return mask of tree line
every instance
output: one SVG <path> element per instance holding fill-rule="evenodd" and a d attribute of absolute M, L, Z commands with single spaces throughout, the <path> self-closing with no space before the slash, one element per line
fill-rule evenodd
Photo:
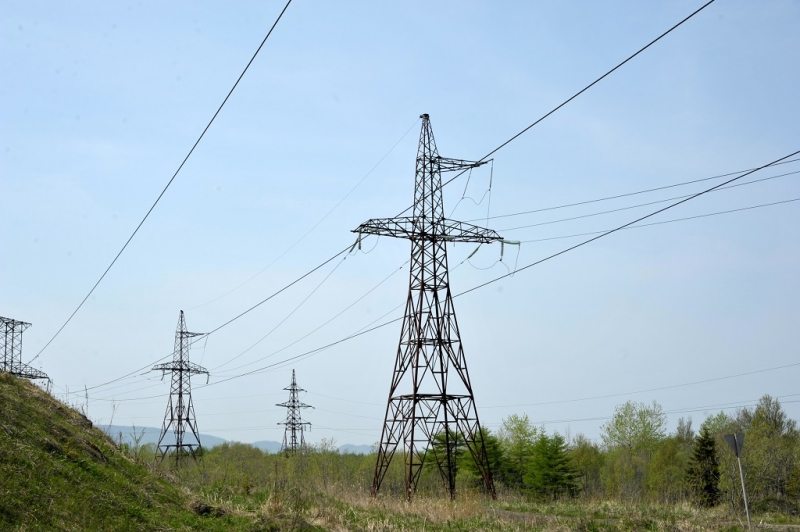
<path fill-rule="evenodd" d="M 495 481 L 506 488 L 527 493 L 535 497 L 547 499 L 567 498 L 610 499 L 641 502 L 674 503 L 689 502 L 706 508 L 726 503 L 737 509 L 744 508 L 736 457 L 723 438 L 725 434 L 740 433 L 745 435 L 745 445 L 741 455 L 745 479 L 751 504 L 765 510 L 797 509 L 800 498 L 800 434 L 796 421 L 789 418 L 777 399 L 764 395 L 754 408 L 741 408 L 733 416 L 722 412 L 705 419 L 696 434 L 691 419 L 679 419 L 675 432 L 667 432 L 667 417 L 659 403 L 646 404 L 629 401 L 616 407 L 613 417 L 601 427 L 601 439 L 595 442 L 580 434 L 568 439 L 557 432 L 549 433 L 542 427 L 534 427 L 526 415 L 510 415 L 495 434 L 485 429 L 483 437 Z M 463 481 L 477 484 L 479 477 L 469 452 L 461 444 L 459 463 Z M 443 438 L 437 438 L 434 446 L 442 444 Z"/>

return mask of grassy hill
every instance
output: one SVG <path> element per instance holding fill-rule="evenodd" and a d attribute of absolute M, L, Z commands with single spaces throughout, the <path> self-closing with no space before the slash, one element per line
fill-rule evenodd
<path fill-rule="evenodd" d="M 238 514 L 213 517 L 197 515 L 198 509 L 208 511 L 185 490 L 180 489 L 164 475 L 126 456 L 107 435 L 92 426 L 89 420 L 27 381 L 0 372 L 0 530 L 176 530 L 189 529 L 222 530 L 238 529 L 253 523 L 253 519 Z"/>

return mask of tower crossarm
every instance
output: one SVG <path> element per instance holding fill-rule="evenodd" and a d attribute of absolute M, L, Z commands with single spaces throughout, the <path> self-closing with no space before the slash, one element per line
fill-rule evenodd
<path fill-rule="evenodd" d="M 182 371 L 191 374 L 204 374 L 208 375 L 209 373 L 207 369 L 197 364 L 185 360 L 183 361 L 174 361 L 153 366 L 152 371 L 160 371 L 164 372 L 169 371 Z"/>
<path fill-rule="evenodd" d="M 443 219 L 433 224 L 426 223 L 425 219 L 412 217 L 398 217 L 397 218 L 371 219 L 352 231 L 361 235 L 370 235 L 387 236 L 412 240 L 420 240 L 462 242 L 489 243 L 503 240 L 503 238 L 493 230 L 458 221 L 447 219 Z"/>
<path fill-rule="evenodd" d="M 432 158 L 432 162 L 438 165 L 438 169 L 442 172 L 456 171 L 476 168 L 487 163 L 489 161 L 470 161 L 436 156 Z"/>
<path fill-rule="evenodd" d="M 48 375 L 43 372 L 24 363 L 20 363 L 15 369 L 14 374 L 20 377 L 30 379 L 38 379 L 49 380 Z"/>
<path fill-rule="evenodd" d="M 297 401 L 291 401 L 280 403 L 275 405 L 277 406 L 287 408 L 314 408 L 313 406 Z"/>

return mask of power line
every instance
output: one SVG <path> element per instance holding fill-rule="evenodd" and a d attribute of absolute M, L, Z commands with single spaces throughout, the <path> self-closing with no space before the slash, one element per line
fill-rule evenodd
<path fill-rule="evenodd" d="M 344 261 L 348 257 L 345 255 L 335 266 L 313 289 L 298 305 L 265 335 L 263 336 L 256 342 L 236 356 L 225 361 L 211 370 L 214 371 L 232 362 L 250 351 L 268 337 L 293 315 L 312 297 L 333 274 Z"/>
<path fill-rule="evenodd" d="M 252 306 L 238 315 L 219 326 L 206 334 L 209 335 L 214 333 L 232 323 L 267 302 L 281 293 L 306 277 L 310 275 L 330 262 L 344 253 L 348 252 L 351 246 L 346 247 L 328 259 L 311 270 L 271 295 Z"/>
<path fill-rule="evenodd" d="M 291 283 L 285 286 L 281 289 L 262 301 L 243 312 L 227 322 L 226 322 L 210 332 L 205 334 L 205 339 L 209 335 L 219 330 L 253 310 L 264 303 L 268 301 L 290 287 L 325 265 L 346 251 L 348 251 L 353 246 L 348 246 L 335 255 L 331 257 L 316 267 L 297 279 Z M 106 386 L 106 385 L 111 384 L 130 377 L 136 376 L 140 372 L 147 369 L 155 363 L 159 362 L 171 356 L 171 353 L 156 360 L 149 364 L 120 377 L 104 383 L 87 388 L 89 389 L 93 389 Z M 381 158 L 365 176 L 359 182 L 356 186 L 351 189 L 351 190 L 328 214 L 330 214 L 340 204 L 360 185 L 371 173 L 391 152 L 403 139 L 418 120 L 406 131 L 406 132 L 401 139 L 397 141 L 393 147 L 385 154 L 383 158 Z M 351 306 L 346 308 L 346 309 L 335 316 L 330 320 L 322 325 L 320 328 L 334 319 L 353 306 L 352 304 Z M 203 338 L 195 338 L 191 343 L 192 346 L 196 342 L 201 340 Z M 319 328 L 313 331 L 307 335 L 298 340 L 299 341 L 303 339 L 314 332 L 319 329 Z M 355 302 L 361 301 L 360 300 L 373 290 L 371 290 L 361 298 Z M 296 242 L 297 243 L 305 237 L 311 230 L 309 232 Z M 362 238 L 362 242 L 368 236 L 370 235 L 366 235 Z M 298 342 L 294 342 L 294 343 L 287 346 L 287 348 Z M 223 296 L 220 296 L 220 298 L 223 297 L 228 294 L 224 294 Z M 287 252 L 291 249 L 292 248 L 288 248 Z M 265 269 L 269 267 L 272 263 L 265 268 Z M 396 271 L 392 273 L 392 275 L 397 272 Z M 382 281 L 378 286 L 384 282 Z"/>
<path fill-rule="evenodd" d="M 202 307 L 219 300 L 234 292 L 260 275 L 288 253 L 312 232 L 326 219 L 360 186 L 391 153 L 413 128 L 419 120 L 418 118 L 406 131 L 401 137 L 350 190 L 345 196 L 305 233 L 280 255 L 272 261 L 260 271 L 236 287 L 214 299 L 202 304 L 192 307 L 186 310 L 191 310 Z"/>
<path fill-rule="evenodd" d="M 264 38 L 228 93 L 183 160 L 147 212 L 123 246 L 106 269 L 88 293 L 66 321 L 31 361 L 31 362 L 40 356 L 43 352 L 61 332 L 85 303 L 119 258 L 152 212 L 196 148 L 230 97 L 268 39 L 285 12 L 292 0 L 288 0 L 283 9 Z"/>
<path fill-rule="evenodd" d="M 699 192 L 653 212 L 598 235 L 534 262 L 500 276 L 491 280 L 475 286 L 452 297 L 457 297 L 479 289 L 503 279 L 574 250 L 599 239 L 626 228 L 651 217 L 715 190 L 744 177 L 765 168 L 770 167 L 778 163 L 794 156 L 800 153 L 800 149 L 790 154 L 719 184 Z"/>
<path fill-rule="evenodd" d="M 216 332 L 237 320 L 270 300 L 313 273 L 349 250 L 351 246 L 348 246 L 293 281 L 251 307 L 211 331 L 193 339 L 190 343 L 191 345 Z M 170 353 L 121 377 L 87 388 L 88 389 L 94 389 L 106 386 L 135 375 L 140 372 L 152 366 L 152 365 L 173 355 Z"/>
<path fill-rule="evenodd" d="M 775 165 L 800 153 L 799 150 L 714 186 L 694 194 L 653 212 L 575 245 L 564 249 L 532 263 L 475 286 L 452 296 L 455 298 L 467 294 L 537 265 L 557 257 L 644 220 L 729 184 L 758 171 Z M 288 362 L 311 356 L 334 346 L 401 320 L 402 316 L 366 330 L 348 336 L 323 346 L 248 372 L 228 377 L 222 380 L 206 385 L 210 386 L 238 378 L 262 372 Z"/>
<path fill-rule="evenodd" d="M 226 371 L 235 371 L 244 368 L 253 364 L 271 357 L 289 348 L 310 336 L 342 315 L 373 292 L 401 270 L 410 261 L 406 261 L 397 268 L 393 270 L 390 274 L 348 306 L 332 317 L 298 339 L 271 353 L 270 354 L 238 367 L 230 369 Z M 236 357 L 237 358 L 254 347 L 255 344 Z M 372 321 L 378 321 L 387 314 Z M 389 312 L 391 313 L 399 307 L 397 307 Z"/>
<path fill-rule="evenodd" d="M 322 346 L 268 365 L 263 367 L 217 381 L 212 382 L 204 386 L 198 386 L 198 388 L 203 388 L 223 383 L 235 379 L 254 374 L 261 373 L 265 371 L 290 362 L 313 355 L 328 349 L 334 346 L 379 329 L 402 320 L 402 316 L 368 329 L 361 331 Z"/>
<path fill-rule="evenodd" d="M 511 142 L 516 139 L 536 125 L 551 115 L 583 93 L 609 75 L 618 69 L 638 55 L 651 46 L 680 26 L 704 9 L 709 5 L 714 2 L 714 0 L 710 0 L 699 8 L 686 17 L 676 24 L 641 48 L 633 54 L 621 62 L 591 83 L 572 96 L 544 115 L 531 124 L 515 135 L 491 151 L 479 160 L 483 161 L 504 147 Z M 93 288 L 76 310 L 72 315 L 56 334 L 34 358 L 38 357 L 41 353 L 55 338 L 72 318 L 74 315 L 80 308 L 89 296 L 100 281 L 93 287 Z M 291 2 L 291 0 L 289 0 L 278 18 L 268 34 L 267 35 L 261 45 L 256 52 L 256 55 L 261 48 L 261 47 L 269 36 L 285 10 Z M 148 365 L 125 376 L 120 378 L 121 379 L 116 379 L 104 384 L 109 384 L 117 381 L 132 375 L 137 372 L 142 370 L 150 366 Z M 463 174 L 463 172 L 458 174 L 449 180 L 445 182 L 443 186 L 445 186 Z M 410 209 L 412 207 L 409 207 L 406 209 L 397 215 L 401 215 Z M 225 326 L 231 322 L 227 322 L 215 330 L 215 331 Z M 106 271 L 107 272 L 117 259 L 115 258 L 111 265 Z M 240 315 L 230 321 L 232 322 L 242 316 Z M 249 63 L 248 62 L 247 68 L 255 57 L 255 54 Z M 155 362 L 157 362 L 167 357 L 165 356 Z M 245 312 L 246 313 L 253 309 L 252 308 Z M 243 76 L 244 72 L 243 72 L 239 79 Z M 156 205 L 154 204 L 151 210 Z M 227 102 L 227 96 L 225 100 Z M 123 252 L 120 250 L 120 254 Z M 236 83 L 238 84 L 238 79 Z M 218 109 L 217 113 L 220 111 Z M 192 150 L 195 148 L 193 146 Z M 172 181 L 170 179 L 170 184 Z M 125 248 L 123 246 L 123 251 Z M 216 117 L 216 114 L 213 116 Z M 208 129 L 208 126 L 205 128 Z M 130 237 L 133 238 L 133 235 Z M 127 246 L 127 243 L 124 245 Z M 102 275 L 105 276 L 105 273 Z M 413 128 L 413 124 L 411 127 Z M 203 133 L 205 133 L 205 129 Z M 174 179 L 174 175 L 172 179 Z M 118 254 L 117 257 L 120 255 Z M 188 154 L 187 157 L 188 160 Z M 138 226 L 137 229 L 138 232 Z M 231 91 L 232 92 L 233 88 Z M 224 106 L 224 101 L 223 104 Z M 220 108 L 221 110 L 221 105 Z M 213 122 L 213 117 L 212 120 Z M 210 122 L 209 125 L 210 127 Z M 201 137 L 202 139 L 202 134 Z M 199 138 L 198 141 L 199 143 Z M 156 202 L 157 203 L 158 199 Z M 149 216 L 149 211 L 148 214 Z M 144 219 L 142 222 L 143 223 Z"/>
<path fill-rule="evenodd" d="M 237 316 L 203 336 L 195 338 L 191 343 L 199 341 L 226 326 L 271 299 L 330 262 L 352 247 L 348 246 L 316 267 L 290 283 L 255 305 L 251 307 Z M 351 308 L 380 286 L 399 271 L 408 261 L 396 269 L 374 287 L 332 318 L 327 321 L 301 338 L 269 356 L 276 354 L 304 339 L 332 321 Z M 141 371 L 150 367 L 154 363 L 151 363 L 121 377 L 108 381 L 104 383 L 86 388 L 87 389 L 97 389 L 130 377 L 135 376 Z M 160 358 L 156 362 L 160 361 L 172 354 Z"/>
<path fill-rule="evenodd" d="M 784 369 L 800 366 L 800 362 L 796 363 L 788 364 L 763 369 L 739 373 L 731 375 L 700 380 L 677 384 L 626 392 L 563 400 L 518 404 L 487 406 L 481 407 L 485 409 L 506 408 L 518 407 L 540 406 L 569 403 L 611 398 L 665 390 L 710 383 L 725 380 Z"/>
<path fill-rule="evenodd" d="M 357 401 L 353 400 L 340 398 L 327 395 L 321 394 L 314 392 L 308 392 L 309 394 L 330 399 L 353 403 L 375 406 L 384 407 L 380 404 L 361 401 Z"/>
<path fill-rule="evenodd" d="M 621 194 L 555 206 L 508 214 L 491 216 L 487 219 L 496 219 L 523 215 L 554 210 L 600 202 L 653 192 L 682 186 L 726 177 L 755 170 L 751 167 L 750 169 L 732 172 L 709 177 L 692 180 L 633 192 Z M 776 166 L 790 163 L 800 161 L 800 158 L 784 161 L 775 165 Z M 485 217 L 476 219 L 468 220 L 469 222 L 485 220 Z M 783 174 L 779 176 L 774 177 L 781 177 L 790 174 Z M 797 172 L 791 172 L 792 174 Z"/>
<path fill-rule="evenodd" d="M 625 227 L 624 230 L 634 229 L 666 224 L 703 218 L 761 208 L 799 201 L 800 197 L 792 199 L 769 203 L 740 208 L 703 214 L 699 215 L 674 219 L 663 221 Z M 562 239 L 572 238 L 580 236 L 584 236 L 600 234 L 608 232 L 609 230 L 598 231 L 544 238 L 540 239 L 524 240 L 520 243 L 530 243 Z"/>
<path fill-rule="evenodd" d="M 332 346 L 360 335 L 364 333 L 372 331 L 399 320 L 399 318 L 382 324 L 367 331 L 361 332 L 320 348 L 317 348 L 292 358 L 283 360 L 269 366 L 255 370 L 252 373 L 260 372 L 265 369 L 273 367 L 300 358 L 304 358 L 323 351 Z M 644 224 L 639 226 L 629 227 L 630 228 L 644 227 L 693 219 L 740 211 L 786 203 L 800 200 L 800 198 L 795 199 L 754 206 L 708 214 L 659 222 L 655 222 L 651 224 Z M 259 360 L 262 360 L 280 352 L 304 339 L 332 321 L 360 301 L 398 271 L 402 268 L 402 264 L 398 269 L 394 270 L 390 275 L 353 303 L 335 316 L 298 340 L 271 354 Z M 677 385 L 634 392 L 629 392 L 622 394 L 613 394 L 606 396 L 601 396 L 581 399 L 577 399 L 544 403 L 534 403 L 519 405 L 504 405 L 483 408 L 498 408 L 512 406 L 533 406 L 566 402 L 580 401 L 594 399 L 639 393 L 650 391 L 655 391 L 668 388 L 686 386 L 695 383 L 686 383 Z M 719 380 L 780 369 L 800 365 L 800 363 L 794 364 L 739 374 L 727 377 L 723 377 L 704 381 L 698 381 L 698 383 Z M 94 397 L 91 399 L 102 401 L 133 401 L 161 397 L 161 395 L 147 397 L 123 399 L 118 399 L 111 397 L 98 398 Z M 120 393 L 124 394 L 151 388 L 159 384 L 156 384 Z M 606 231 L 591 233 L 585 233 L 577 235 L 571 235 L 553 238 L 568 238 L 572 236 L 582 236 L 588 234 L 595 234 L 607 232 Z M 344 401 L 349 401 L 344 399 L 331 397 L 320 394 L 314 394 L 321 396 Z M 400 307 L 396 307 L 376 320 L 380 319 Z M 548 239 L 539 239 L 541 240 L 523 241 L 526 242 L 534 242 L 542 240 L 550 240 Z M 88 389 L 93 389 L 104 385 L 98 385 Z M 81 390 L 77 390 L 74 394 L 79 394 Z M 137 372 L 133 372 L 126 375 L 129 376 Z M 109 382 L 114 382 L 123 378 L 121 378 Z M 230 378 L 235 378 L 239 376 L 233 376 Z M 248 373 L 240 376 L 244 376 L 252 372 Z M 363 403 L 367 405 L 373 403 Z"/>
<path fill-rule="evenodd" d="M 687 194 L 678 196 L 624 207 L 560 219 L 504 229 L 498 229 L 498 231 L 510 231 L 533 227 L 558 223 L 591 217 L 648 206 L 684 198 L 691 196 L 691 194 Z M 786 173 L 741 183 L 735 184 L 718 189 L 714 192 L 755 184 L 788 176 L 800 174 L 800 170 Z M 515 215 L 506 215 L 510 217 Z"/>
<path fill-rule="evenodd" d="M 595 85 L 630 61 L 703 10 L 716 0 L 710 0 L 699 8 L 628 57 L 611 69 L 538 119 L 510 138 L 488 153 L 477 161 L 480 162 L 485 160 L 547 118 Z M 453 177 L 445 182 L 442 186 L 446 186 L 464 174 L 466 170 L 458 173 Z M 398 217 L 414 207 L 409 206 L 397 215 Z"/>
<path fill-rule="evenodd" d="M 367 330 L 361 331 L 326 345 L 274 363 L 239 375 L 230 376 L 221 381 L 217 381 L 208 385 L 208 386 L 228 381 L 233 379 L 263 372 L 267 370 L 275 368 L 285 363 L 292 362 L 312 356 L 328 349 L 334 346 L 401 320 L 403 317 L 399 317 L 371 328 Z M 744 208 L 731 211 L 726 211 L 722 213 L 713 213 L 706 215 L 702 215 L 675 220 L 670 220 L 662 222 L 657 222 L 634 227 L 645 227 L 649 225 L 655 225 L 697 218 L 741 210 L 746 210 L 755 208 L 800 200 L 800 198 L 770 204 Z M 520 268 L 486 283 L 477 286 L 455 295 L 452 297 L 457 297 L 465 294 L 489 284 L 502 278 L 506 277 L 524 269 L 565 252 L 565 251 L 528 266 Z M 602 234 L 608 234 L 620 229 L 618 228 L 606 231 Z M 388 314 L 400 307 L 397 307 L 391 311 Z M 572 249 L 579 246 L 574 246 Z"/>

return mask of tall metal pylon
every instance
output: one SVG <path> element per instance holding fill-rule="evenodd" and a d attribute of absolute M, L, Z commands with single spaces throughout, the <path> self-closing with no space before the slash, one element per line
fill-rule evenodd
<path fill-rule="evenodd" d="M 0 372 L 6 372 L 19 377 L 30 379 L 46 379 L 49 384 L 50 380 L 45 373 L 22 362 L 22 333 L 32 324 L 4 317 L 0 317 L 0 327 L 3 337 L 2 353 L 0 353 Z"/>
<path fill-rule="evenodd" d="M 286 402 L 275 405 L 287 408 L 287 416 L 285 421 L 277 424 L 285 426 L 283 441 L 281 451 L 286 453 L 293 454 L 299 449 L 305 448 L 304 433 L 307 426 L 311 427 L 311 422 L 302 422 L 300 410 L 313 407 L 304 403 L 299 400 L 299 393 L 307 391 L 297 387 L 295 371 L 293 368 L 292 375 L 292 380 L 290 386 L 283 389 L 290 392 L 290 399 Z"/>
<path fill-rule="evenodd" d="M 186 457 L 196 458 L 196 450 L 201 449 L 200 441 L 191 394 L 191 376 L 198 374 L 210 375 L 206 369 L 189 361 L 190 338 L 204 334 L 187 331 L 183 310 L 181 310 L 175 336 L 175 344 L 172 362 L 156 365 L 151 370 L 162 372 L 162 378 L 167 372 L 171 372 L 171 381 L 170 394 L 165 416 L 157 446 L 157 455 L 162 461 L 169 454 L 173 455 L 176 467 L 180 466 L 181 461 Z M 174 433 L 175 443 L 164 443 L 165 436 L 170 430 Z"/>
<path fill-rule="evenodd" d="M 444 215 L 441 173 L 475 168 L 485 163 L 439 157 L 428 114 L 423 114 L 416 164 L 413 216 L 369 220 L 353 231 L 362 235 L 375 235 L 409 239 L 411 243 L 410 285 L 371 490 L 374 496 L 378 491 L 398 446 L 403 442 L 406 497 L 410 500 L 417 486 L 425 460 L 434 459 L 451 498 L 455 498 L 457 445 L 465 445 L 482 475 L 485 488 L 495 497 L 493 481 L 458 327 L 450 289 L 446 244 L 450 242 L 492 243 L 503 240 L 495 231 L 462 222 L 446 219 Z M 431 445 L 434 438 L 445 445 Z"/>

